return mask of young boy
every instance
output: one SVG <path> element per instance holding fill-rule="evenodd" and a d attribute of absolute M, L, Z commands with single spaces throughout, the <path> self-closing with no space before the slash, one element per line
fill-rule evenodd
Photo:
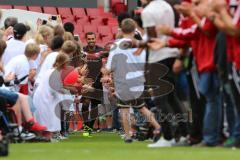
<path fill-rule="evenodd" d="M 106 66 L 106 74 L 113 71 L 113 79 L 115 94 L 118 100 L 117 105 L 120 109 L 122 119 L 122 123 L 125 133 L 125 139 L 124 139 L 126 143 L 131 143 L 132 141 L 130 133 L 129 112 L 130 106 L 140 110 L 141 113 L 148 118 L 150 122 L 155 128 L 154 133 L 155 138 L 160 138 L 160 131 L 161 127 L 154 117 L 154 116 L 145 106 L 143 94 L 144 90 L 144 85 L 145 81 L 144 74 L 146 55 L 145 51 L 138 56 L 135 56 L 134 53 L 138 48 L 127 48 L 134 38 L 136 26 L 135 22 L 131 19 L 127 19 L 123 20 L 121 25 L 122 27 L 123 38 L 116 42 L 116 48 L 111 50 Z M 109 81 L 106 79 L 101 82 Z"/>
<path fill-rule="evenodd" d="M 37 44 L 28 44 L 25 49 L 25 51 L 23 55 L 19 55 L 12 58 L 5 67 L 5 75 L 7 75 L 12 72 L 14 74 L 15 74 L 17 79 L 20 80 L 20 84 L 19 85 L 15 91 L 19 91 L 22 93 L 27 95 L 28 93 L 28 86 L 27 88 L 28 80 L 28 76 L 29 78 L 31 77 L 29 61 L 32 60 L 36 60 L 40 51 L 40 49 Z"/>

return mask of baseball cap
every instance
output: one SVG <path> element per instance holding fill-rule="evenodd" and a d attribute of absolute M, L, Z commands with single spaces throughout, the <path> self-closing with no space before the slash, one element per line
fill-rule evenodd
<path fill-rule="evenodd" d="M 13 31 L 15 39 L 16 38 L 21 38 L 25 35 L 27 31 L 27 27 L 22 23 L 16 23 L 18 24 L 14 25 Z"/>

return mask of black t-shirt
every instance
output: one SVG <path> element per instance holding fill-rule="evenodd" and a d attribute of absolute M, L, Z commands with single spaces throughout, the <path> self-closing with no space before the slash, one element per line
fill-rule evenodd
<path fill-rule="evenodd" d="M 98 59 L 94 60 L 89 60 L 87 63 L 89 71 L 88 77 L 93 79 L 94 81 L 93 87 L 97 89 L 102 89 L 102 85 L 100 81 L 102 75 L 101 74 L 100 70 L 102 66 L 102 61 L 101 59 Z M 104 50 L 102 47 L 96 45 L 93 51 L 89 46 L 85 46 L 83 50 L 89 54 L 94 54 Z"/>

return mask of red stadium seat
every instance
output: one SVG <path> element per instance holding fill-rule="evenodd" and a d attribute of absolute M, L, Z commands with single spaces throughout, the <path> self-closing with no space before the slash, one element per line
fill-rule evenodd
<path fill-rule="evenodd" d="M 0 9 L 12 9 L 12 5 L 0 5 Z"/>
<path fill-rule="evenodd" d="M 27 10 L 28 10 L 27 7 L 28 6 L 14 6 L 13 5 L 14 9 Z"/>
<path fill-rule="evenodd" d="M 118 22 L 117 19 L 109 19 L 108 21 L 108 25 L 111 26 L 118 26 Z"/>
<path fill-rule="evenodd" d="M 99 6 L 98 9 L 100 14 L 103 15 L 105 13 L 104 8 L 103 6 Z"/>
<path fill-rule="evenodd" d="M 56 15 L 58 14 L 57 11 L 58 10 L 54 7 L 43 7 L 43 9 L 44 13 Z"/>
<path fill-rule="evenodd" d="M 101 17 L 109 19 L 113 18 L 113 14 L 110 12 L 104 12 L 101 16 Z"/>
<path fill-rule="evenodd" d="M 95 19 L 93 19 L 91 20 L 91 24 L 93 25 L 100 26 L 98 25 L 103 25 L 103 18 L 99 17 Z"/>
<path fill-rule="evenodd" d="M 71 15 L 72 17 L 72 12 L 70 8 L 62 7 L 58 7 L 58 13 L 63 16 L 68 15 L 68 16 Z"/>
<path fill-rule="evenodd" d="M 61 16 L 63 23 L 70 22 L 74 24 L 76 24 L 75 19 L 74 21 L 74 17 L 68 16 L 70 17 L 62 17 Z"/>
<path fill-rule="evenodd" d="M 87 16 L 86 17 L 82 17 L 78 19 L 77 20 L 77 24 L 85 25 L 90 24 L 89 19 Z"/>
<path fill-rule="evenodd" d="M 78 34 L 84 33 L 83 32 L 83 26 L 79 24 L 77 24 L 76 23 L 74 32 Z"/>
<path fill-rule="evenodd" d="M 97 26 L 91 25 L 84 25 L 84 33 L 91 32 L 97 33 Z"/>
<path fill-rule="evenodd" d="M 96 18 L 100 16 L 101 14 L 101 12 L 99 8 L 87 8 L 86 11 L 87 11 L 87 15 L 91 18 Z"/>
<path fill-rule="evenodd" d="M 107 43 L 113 40 L 113 36 L 110 32 L 107 36 L 102 37 L 102 42 L 103 42 Z"/>
<path fill-rule="evenodd" d="M 73 14 L 74 15 L 77 17 L 86 17 L 86 14 L 84 8 L 72 8 Z"/>
<path fill-rule="evenodd" d="M 116 26 L 113 26 L 112 28 L 112 32 L 115 36 L 118 32 L 118 28 L 120 27 Z"/>
<path fill-rule="evenodd" d="M 29 7 L 29 11 L 38 12 L 42 13 L 42 8 L 38 6 L 29 6 L 28 9 Z"/>
<path fill-rule="evenodd" d="M 103 37 L 107 36 L 112 33 L 111 28 L 108 26 L 98 26 L 98 33 L 101 34 L 99 35 Z"/>

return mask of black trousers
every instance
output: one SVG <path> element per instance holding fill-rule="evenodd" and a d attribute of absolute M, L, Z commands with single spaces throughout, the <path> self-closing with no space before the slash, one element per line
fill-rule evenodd
<path fill-rule="evenodd" d="M 169 140 L 175 137 L 176 134 L 179 134 L 183 136 L 186 136 L 188 132 L 187 131 L 187 127 L 186 123 L 182 122 L 179 122 L 176 127 L 173 127 L 173 124 L 177 122 L 173 122 L 173 119 L 176 114 L 182 114 L 186 111 L 183 110 L 185 110 L 178 97 L 177 96 L 175 88 L 170 94 L 164 96 L 158 97 L 156 97 L 154 101 L 156 105 L 156 106 L 160 111 L 160 115 L 156 115 L 158 120 L 161 123 L 163 135 L 165 139 Z M 169 71 L 166 76 L 162 78 L 162 79 L 171 83 L 175 86 L 176 75 L 172 72 L 172 67 L 175 61 L 175 58 L 170 58 L 157 62 L 164 65 L 168 67 Z M 147 84 L 151 84 L 151 77 L 146 77 L 147 83 Z"/>

